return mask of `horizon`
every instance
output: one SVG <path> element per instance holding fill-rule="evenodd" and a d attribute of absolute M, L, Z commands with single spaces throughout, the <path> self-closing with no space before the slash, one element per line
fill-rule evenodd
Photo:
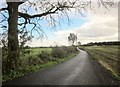
<path fill-rule="evenodd" d="M 27 46 L 33 48 L 40 48 L 44 47 L 42 48 L 47 47 L 55 47 L 58 46 L 56 47 L 66 46 L 64 45 L 60 45 L 48 46 L 37 46 L 39 47 L 35 46 L 37 47 L 32 46 L 34 47 L 26 45 L 25 48 Z M 82 45 L 86 45 L 92 43 L 97 43 L 110 42 L 120 42 L 120 41 L 102 41 L 100 42 L 89 42 L 85 44 L 80 44 Z M 75 44 L 73 45 L 77 46 L 79 45 L 77 44 L 78 45 Z M 72 45 L 65 45 L 67 46 L 72 46 Z"/>

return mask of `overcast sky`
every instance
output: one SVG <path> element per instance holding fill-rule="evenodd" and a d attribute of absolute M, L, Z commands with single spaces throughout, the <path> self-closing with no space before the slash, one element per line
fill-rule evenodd
<path fill-rule="evenodd" d="M 86 16 L 77 15 L 73 12 L 70 12 L 73 14 L 70 14 L 71 20 L 71 25 L 67 25 L 67 22 L 66 24 L 62 23 L 62 28 L 57 28 L 56 31 L 50 30 L 46 31 L 47 36 L 48 34 L 48 40 L 47 38 L 42 40 L 42 41 L 37 39 L 33 39 L 32 42 L 28 42 L 27 45 L 32 46 L 49 46 L 53 45 L 51 46 L 58 45 L 69 45 L 68 43 L 68 39 L 67 39 L 70 33 L 74 33 L 77 34 L 78 40 L 79 41 L 83 44 L 90 43 L 88 42 L 93 42 L 110 41 L 118 41 L 118 10 L 117 8 L 111 9 L 112 10 L 106 12 L 106 10 L 104 10 L 100 8 L 99 7 L 99 11 L 98 9 L 93 12 L 93 10 L 91 13 L 91 11 L 86 12 Z M 59 27 L 58 25 L 57 27 Z"/>
<path fill-rule="evenodd" d="M 68 37 L 70 33 L 74 33 L 77 34 L 78 40 L 80 42 L 83 44 L 85 44 L 91 42 L 111 41 L 118 41 L 118 10 L 117 8 L 113 8 L 108 11 L 106 9 L 102 8 L 99 8 L 95 7 L 97 8 L 91 11 L 88 10 L 84 12 L 81 13 L 83 13 L 82 15 L 78 14 L 76 14 L 73 10 L 70 12 L 67 13 L 69 14 L 71 21 L 69 26 L 65 18 L 64 21 L 65 22 L 61 22 L 61 26 L 56 26 L 56 29 L 52 29 L 47 26 L 49 25 L 42 21 L 43 25 L 46 25 L 43 28 L 48 38 L 43 38 L 42 41 L 40 39 L 36 38 L 32 39 L 33 40 L 28 42 L 25 44 L 33 47 L 40 46 L 47 46 L 64 45 L 69 45 L 68 42 Z"/>

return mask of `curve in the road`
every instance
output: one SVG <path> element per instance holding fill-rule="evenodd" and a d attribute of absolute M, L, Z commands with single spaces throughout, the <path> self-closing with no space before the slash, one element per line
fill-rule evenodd
<path fill-rule="evenodd" d="M 88 55 L 87 52 L 83 51 L 84 50 L 79 50 L 80 52 L 78 55 L 71 59 L 67 61 L 57 65 L 51 68 L 41 71 L 31 74 L 25 76 L 20 78 L 15 79 L 11 81 L 4 83 L 4 85 L 99 85 L 102 83 L 99 80 L 99 79 L 96 75 L 94 71 Z"/>

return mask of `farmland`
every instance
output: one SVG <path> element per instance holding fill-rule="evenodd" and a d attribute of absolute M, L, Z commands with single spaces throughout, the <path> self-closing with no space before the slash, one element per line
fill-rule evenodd
<path fill-rule="evenodd" d="M 52 49 L 53 48 L 30 48 L 25 50 L 30 50 L 32 54 L 32 55 L 36 55 L 43 51 L 47 51 L 47 52 L 51 53 Z"/>
<path fill-rule="evenodd" d="M 96 60 L 103 66 L 113 74 L 116 78 L 120 80 L 120 76 L 119 69 L 118 69 L 120 61 L 119 58 L 119 48 L 120 50 L 119 46 L 81 46 L 80 48 L 87 51 L 90 55 L 93 60 Z"/>

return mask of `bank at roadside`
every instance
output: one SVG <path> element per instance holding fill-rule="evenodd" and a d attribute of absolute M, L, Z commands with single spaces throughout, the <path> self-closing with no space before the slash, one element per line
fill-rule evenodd
<path fill-rule="evenodd" d="M 76 48 L 75 46 L 67 46 L 67 47 L 65 46 L 59 47 L 55 46 L 57 47 L 43 48 L 28 48 L 21 52 L 20 60 L 20 64 L 19 69 L 15 70 L 11 70 L 9 74 L 8 75 L 6 71 L 5 73 L 5 68 L 4 66 L 5 62 L 5 58 L 3 58 L 3 71 L 2 80 L 3 82 L 11 80 L 15 78 L 19 78 L 20 77 L 34 72 L 41 71 L 47 68 L 49 68 L 57 64 L 61 63 L 70 59 L 77 55 L 79 52 Z M 3 53 L 6 53 L 4 51 L 3 51 Z M 4 55 L 6 54 L 4 54 L 2 54 Z"/>
<path fill-rule="evenodd" d="M 91 61 L 96 74 L 97 74 L 100 79 L 106 83 L 108 83 L 112 85 L 117 84 L 119 84 L 120 80 L 119 66 L 119 62 L 120 62 L 118 57 L 119 47 L 117 46 L 80 46 L 80 48 L 88 52 L 91 58 Z"/>

